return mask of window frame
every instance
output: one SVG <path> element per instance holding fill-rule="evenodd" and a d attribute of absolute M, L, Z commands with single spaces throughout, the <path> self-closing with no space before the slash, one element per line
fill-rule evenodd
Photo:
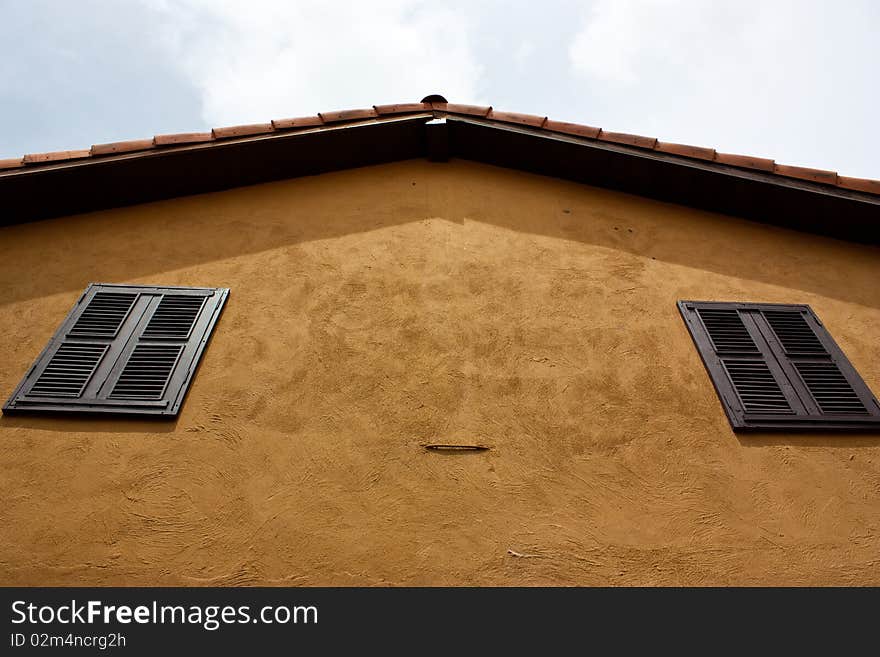
<path fill-rule="evenodd" d="M 734 431 L 757 431 L 780 430 L 799 431 L 822 430 L 862 430 L 875 431 L 880 429 L 880 403 L 810 306 L 805 304 L 758 303 L 680 300 L 677 304 L 679 310 Z M 790 415 L 763 414 L 747 411 L 739 390 L 727 372 L 725 362 L 739 360 L 747 361 L 764 361 L 793 411 Z M 796 366 L 797 362 L 804 363 L 833 363 L 866 409 L 866 415 L 823 412 L 808 384 L 801 377 Z M 724 355 L 715 345 L 699 313 L 699 309 L 734 310 L 758 348 L 757 356 Z M 799 312 L 827 353 L 816 356 L 789 354 L 763 312 Z"/>
<path fill-rule="evenodd" d="M 3 406 L 3 414 L 60 413 L 105 414 L 173 418 L 177 416 L 229 294 L 228 288 L 90 283 L 65 317 Z M 78 393 L 56 391 L 52 394 L 37 394 L 32 391 L 60 351 L 71 345 L 86 347 L 104 347 Z M 92 334 L 83 329 L 73 330 L 98 294 L 134 294 L 135 298 L 110 336 L 105 327 L 96 328 Z M 163 300 L 169 297 L 195 296 L 204 298 L 195 313 L 173 319 L 190 322 L 185 338 L 172 330 L 167 336 L 144 335 Z M 117 385 L 139 348 L 145 351 L 158 348 L 169 353 L 178 348 L 173 362 L 167 358 L 159 367 L 166 366 L 164 384 L 153 369 L 142 375 L 134 364 L 128 378 L 141 387 L 150 379 L 148 392 L 117 391 Z M 73 370 L 56 361 L 54 369 L 61 370 L 56 379 L 71 379 Z M 84 367 L 79 363 L 70 367 Z"/>

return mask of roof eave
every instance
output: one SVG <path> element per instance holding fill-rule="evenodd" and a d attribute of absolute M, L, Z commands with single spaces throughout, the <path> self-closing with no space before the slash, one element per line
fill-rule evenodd
<path fill-rule="evenodd" d="M 565 179 L 863 243 L 880 244 L 880 196 L 840 187 L 612 141 L 560 133 L 546 129 L 547 120 L 525 115 L 504 121 L 481 115 L 484 108 L 469 108 L 463 113 L 435 109 L 329 123 L 324 125 L 129 152 L 0 171 L 0 197 L 5 199 L 0 225 L 23 222 L 224 189 L 263 182 L 431 155 L 425 124 L 436 116 L 448 119 L 445 126 L 448 155 Z"/>
<path fill-rule="evenodd" d="M 619 144 L 562 135 L 523 126 L 502 125 L 474 117 L 448 116 L 450 149 L 454 156 L 603 187 L 665 201 L 861 243 L 880 244 L 880 196 L 750 169 L 745 169 Z"/>

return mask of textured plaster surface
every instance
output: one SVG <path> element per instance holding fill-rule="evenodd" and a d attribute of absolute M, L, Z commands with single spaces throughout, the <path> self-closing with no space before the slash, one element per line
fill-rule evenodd
<path fill-rule="evenodd" d="M 880 584 L 880 434 L 733 434 L 676 307 L 677 299 L 810 303 L 875 393 L 880 390 L 880 251 L 557 180 L 463 162 L 440 164 L 411 161 L 0 229 L 0 393 L 8 396 L 89 281 L 230 287 L 231 295 L 177 421 L 168 422 L 40 416 L 0 418 L 0 585 L 82 585 L 425 585 Z M 489 444 L 488 451 L 448 454 L 424 450 L 426 442 Z"/>

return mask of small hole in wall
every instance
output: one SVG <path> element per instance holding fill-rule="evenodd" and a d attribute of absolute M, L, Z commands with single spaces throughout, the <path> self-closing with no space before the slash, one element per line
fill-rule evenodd
<path fill-rule="evenodd" d="M 562 209 L 563 213 L 567 214 L 571 214 L 571 210 L 569 209 Z"/>

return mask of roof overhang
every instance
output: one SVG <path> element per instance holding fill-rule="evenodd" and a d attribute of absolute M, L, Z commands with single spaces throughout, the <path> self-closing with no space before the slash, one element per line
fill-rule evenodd
<path fill-rule="evenodd" d="M 514 126 L 500 125 L 476 119 L 450 118 L 450 151 L 453 156 L 617 190 L 669 202 L 862 243 L 880 244 L 880 197 L 782 176 L 605 142 L 587 140 Z"/>
<path fill-rule="evenodd" d="M 593 140 L 480 118 L 427 111 L 398 117 L 385 117 L 294 131 L 178 146 L 0 172 L 0 225 L 7 225 L 351 168 L 424 157 L 436 160 L 459 158 L 551 176 L 809 232 L 869 244 L 880 244 L 880 196 L 793 178 L 604 141 Z"/>

